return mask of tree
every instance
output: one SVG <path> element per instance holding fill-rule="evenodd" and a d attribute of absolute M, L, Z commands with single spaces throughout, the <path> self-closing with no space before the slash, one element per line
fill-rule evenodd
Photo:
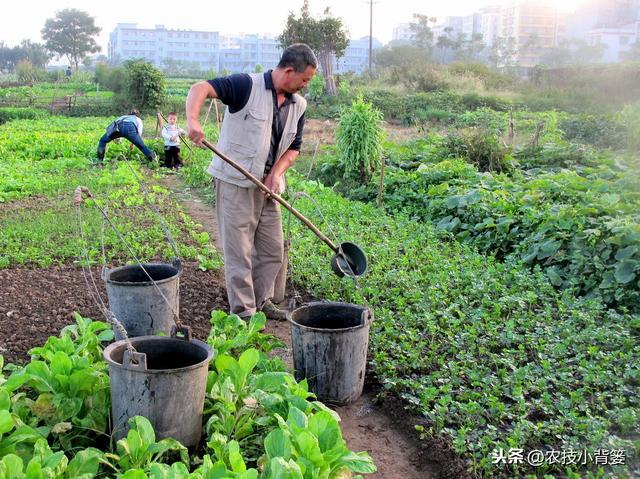
<path fill-rule="evenodd" d="M 418 48 L 424 50 L 430 57 L 433 47 L 434 34 L 429 24 L 434 24 L 438 20 L 434 17 L 428 17 L 427 15 L 417 14 L 413 14 L 414 22 L 410 22 L 410 29 L 412 33 L 412 44 Z"/>
<path fill-rule="evenodd" d="M 77 71 L 80 61 L 89 54 L 97 52 L 101 50 L 93 37 L 97 35 L 101 29 L 94 25 L 94 18 L 85 12 L 75 9 L 65 9 L 56 13 L 56 18 L 46 20 L 44 28 L 41 31 L 43 39 L 46 41 L 46 46 L 48 50 L 57 54 L 58 58 L 66 56 Z"/>
<path fill-rule="evenodd" d="M 126 98 L 124 99 L 128 104 L 123 106 L 127 108 L 135 107 L 142 111 L 156 111 L 162 104 L 165 100 L 165 76 L 151 64 L 142 60 L 130 60 L 125 63 L 126 79 Z"/>
<path fill-rule="evenodd" d="M 311 16 L 309 9 L 308 0 L 304 0 L 299 19 L 290 11 L 285 28 L 279 38 L 280 45 L 283 49 L 294 43 L 306 43 L 317 55 L 321 71 L 325 79 L 327 92 L 331 95 L 335 95 L 337 90 L 333 70 L 334 60 L 342 56 L 348 44 L 348 33 L 344 27 L 341 19 L 331 16 L 329 8 L 325 9 L 324 16 L 318 19 Z"/>
<path fill-rule="evenodd" d="M 0 71 L 10 72 L 15 70 L 18 63 L 22 61 L 27 61 L 31 64 L 33 68 L 42 69 L 51 57 L 50 53 L 46 49 L 43 44 L 34 43 L 29 40 L 23 40 L 19 46 L 13 47 L 6 46 L 4 42 L 0 42 Z"/>

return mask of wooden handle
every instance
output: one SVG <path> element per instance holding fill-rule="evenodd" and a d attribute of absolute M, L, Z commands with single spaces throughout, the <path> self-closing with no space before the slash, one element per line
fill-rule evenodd
<path fill-rule="evenodd" d="M 301 221 L 336 253 L 338 253 L 338 247 L 312 223 L 303 215 L 294 208 L 285 200 L 279 195 L 271 191 L 260 181 L 247 170 L 223 153 L 207 140 L 203 140 L 202 144 L 212 151 L 219 157 L 240 172 L 259 188 L 273 199 L 279 203 L 289 211 Z"/>

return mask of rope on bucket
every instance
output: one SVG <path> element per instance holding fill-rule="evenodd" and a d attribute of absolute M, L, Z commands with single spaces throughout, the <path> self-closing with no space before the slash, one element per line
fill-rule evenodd
<path fill-rule="evenodd" d="M 73 203 L 76 208 L 77 216 L 77 232 L 81 242 L 81 251 L 79 256 L 79 260 L 82 270 L 84 279 L 89 293 L 92 299 L 109 324 L 116 329 L 124 339 L 126 347 L 131 358 L 136 351 L 132 344 L 124 327 L 117 319 L 114 314 L 107 306 L 103 300 L 89 266 L 90 262 L 84 234 L 81 205 L 83 201 L 82 194 L 85 193 L 88 197 L 93 198 L 93 196 L 86 187 L 80 186 L 75 190 Z M 104 239 L 104 221 L 102 227 L 102 234 Z M 103 244 L 103 256 L 104 254 L 104 242 Z"/>
<path fill-rule="evenodd" d="M 135 253 L 132 248 L 115 226 L 104 209 L 102 208 L 94 201 L 94 206 L 98 209 L 102 216 L 104 221 L 108 223 L 111 228 L 116 234 L 121 243 L 127 248 L 131 256 L 157 290 L 164 301 L 168 306 L 172 313 L 174 322 L 176 325 L 176 331 L 184 331 L 178 314 L 173 306 L 166 297 L 160 288 Z M 75 191 L 74 196 L 74 203 L 80 211 L 80 206 L 83 201 L 82 193 L 86 193 L 88 197 L 95 198 L 87 188 L 83 186 L 78 186 Z M 175 243 L 173 243 L 174 252 L 176 251 L 175 247 Z M 106 266 L 106 256 L 105 259 L 105 268 Z M 81 221 L 81 215 L 78 220 Z M 171 237 L 170 243 L 173 241 Z M 109 311 L 112 315 L 114 314 Z"/>

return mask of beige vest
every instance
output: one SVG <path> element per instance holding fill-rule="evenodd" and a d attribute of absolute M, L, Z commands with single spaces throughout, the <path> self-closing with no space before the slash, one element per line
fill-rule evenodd
<path fill-rule="evenodd" d="M 217 146 L 222 152 L 249 171 L 259 180 L 263 179 L 264 171 L 270 148 L 273 117 L 273 103 L 272 90 L 266 88 L 263 73 L 249 75 L 252 79 L 252 88 L 248 102 L 242 109 L 234 113 L 230 113 L 229 108 L 226 109 Z M 286 122 L 276 156 L 276 161 L 287 151 L 294 140 L 296 135 L 298 121 L 306 109 L 306 100 L 298 94 L 294 94 L 295 102 L 290 104 Z M 213 176 L 223 181 L 242 187 L 255 188 L 256 186 L 241 173 L 215 154 L 207 171 Z"/>

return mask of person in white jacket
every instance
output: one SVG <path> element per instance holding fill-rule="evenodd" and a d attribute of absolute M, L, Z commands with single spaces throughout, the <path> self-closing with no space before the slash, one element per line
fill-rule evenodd
<path fill-rule="evenodd" d="M 180 136 L 185 134 L 185 131 L 177 125 L 177 114 L 174 112 L 169 112 L 167 119 L 167 124 L 164 125 L 162 129 L 162 137 L 164 138 L 165 158 L 165 167 L 178 169 L 182 167 L 182 162 L 180 156 Z"/>

